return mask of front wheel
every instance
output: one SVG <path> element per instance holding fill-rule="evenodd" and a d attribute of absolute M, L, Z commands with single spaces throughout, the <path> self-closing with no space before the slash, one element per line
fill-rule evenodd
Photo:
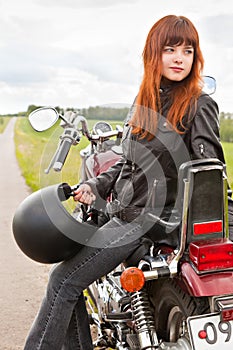
<path fill-rule="evenodd" d="M 158 333 L 158 337 L 164 341 L 171 342 L 176 342 L 180 337 L 185 336 L 188 338 L 187 324 L 186 321 L 187 317 L 194 315 L 198 315 L 210 312 L 209 311 L 209 306 L 208 299 L 204 297 L 200 298 L 196 298 L 191 296 L 183 291 L 177 284 L 175 280 L 166 280 L 160 287 L 156 292 L 155 298 L 153 302 L 155 306 L 155 320 L 156 328 Z"/>

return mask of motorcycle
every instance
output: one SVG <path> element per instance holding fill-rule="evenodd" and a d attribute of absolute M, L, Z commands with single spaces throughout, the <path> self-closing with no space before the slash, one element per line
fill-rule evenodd
<path fill-rule="evenodd" d="M 178 177 L 178 192 L 175 210 L 176 214 L 174 221 L 164 219 L 152 213 L 145 213 L 144 222 L 155 229 L 177 235 L 176 247 L 162 244 L 157 246 L 150 237 L 145 239 L 142 246 L 112 272 L 96 281 L 88 287 L 86 299 L 89 311 L 90 323 L 97 330 L 93 344 L 102 349 L 111 348 L 121 350 L 142 350 L 146 349 L 173 350 L 231 350 L 233 342 L 233 243 L 229 240 L 228 217 L 228 199 L 229 193 L 225 166 L 217 159 L 205 159 L 186 162 L 180 166 Z M 79 152 L 82 159 L 81 182 L 100 173 L 116 162 L 122 154 L 120 143 L 123 129 L 119 126 L 115 130 L 105 121 L 96 123 L 90 133 L 86 118 L 74 112 L 62 116 L 53 108 L 43 107 L 30 114 L 29 120 L 33 128 L 38 131 L 46 130 L 56 123 L 59 117 L 64 130 L 56 152 L 46 172 L 53 168 L 56 172 L 61 170 L 72 145 L 78 144 L 82 136 L 89 140 L 89 146 Z M 68 255 L 62 255 L 63 260 L 74 253 L 73 248 L 77 242 L 74 238 L 76 231 L 67 237 L 67 229 L 64 237 L 63 221 L 67 221 L 67 216 L 58 204 L 71 196 L 76 188 L 65 183 L 40 191 L 44 209 L 40 209 L 40 218 L 55 215 L 61 219 L 54 230 L 63 236 L 60 246 L 60 252 L 67 248 Z M 37 194 L 32 194 L 16 212 L 13 222 L 13 231 L 17 242 L 25 254 L 38 261 L 53 263 L 61 258 L 56 256 L 47 261 L 31 252 L 32 248 L 28 241 L 32 230 L 27 229 L 28 224 L 22 218 L 29 208 L 34 227 L 38 232 L 38 240 L 33 249 L 38 250 L 38 241 L 41 245 L 41 230 L 33 216 L 37 215 L 35 202 Z M 95 225 L 101 225 L 105 217 L 104 206 L 96 208 L 79 207 L 69 220 L 83 226 L 87 233 L 91 235 L 95 229 Z M 26 244 L 23 236 L 27 230 Z M 48 242 L 48 235 L 46 230 L 46 238 Z"/>

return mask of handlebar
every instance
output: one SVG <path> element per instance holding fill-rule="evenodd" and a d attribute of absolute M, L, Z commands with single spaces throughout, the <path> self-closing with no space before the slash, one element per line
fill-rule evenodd
<path fill-rule="evenodd" d="M 76 112 L 68 111 L 63 115 L 57 112 L 55 108 L 49 107 L 41 107 L 34 111 L 29 115 L 29 119 L 32 127 L 38 131 L 43 131 L 48 129 L 54 125 L 60 117 L 61 120 L 60 125 L 64 130 L 63 134 L 60 137 L 60 141 L 51 161 L 48 167 L 44 172 L 48 174 L 52 167 L 55 171 L 61 171 L 66 159 L 72 145 L 77 145 L 80 140 L 80 133 L 87 137 L 93 146 L 97 145 L 97 143 L 102 144 L 106 140 L 114 136 L 121 138 L 122 130 L 118 130 L 103 132 L 101 132 L 97 135 L 91 134 L 88 128 L 88 124 L 86 118 Z"/>
<path fill-rule="evenodd" d="M 80 142 L 80 137 L 77 131 L 73 128 L 66 128 L 60 138 L 61 140 L 53 157 L 48 168 L 44 172 L 48 174 L 51 168 L 52 168 L 56 171 L 61 171 L 62 168 L 64 164 L 70 149 L 72 145 L 78 144 L 79 140 Z"/>
<path fill-rule="evenodd" d="M 64 201 L 68 199 L 72 196 L 73 196 L 73 191 L 71 187 L 68 183 L 63 183 L 59 185 L 58 190 L 58 196 L 61 201 Z"/>
<path fill-rule="evenodd" d="M 67 118 L 63 118 L 63 123 L 65 120 L 65 125 L 64 123 L 60 124 L 64 127 L 68 126 L 66 125 L 73 126 L 76 130 L 80 122 L 82 126 L 81 131 L 84 136 L 86 136 L 89 141 L 95 141 L 102 140 L 102 141 L 106 139 L 114 136 L 118 136 L 121 132 L 122 134 L 122 130 L 113 130 L 105 132 L 101 132 L 97 135 L 92 135 L 89 130 L 87 121 L 85 117 L 81 115 L 77 115 L 77 114 L 73 112 L 67 120 Z M 71 120 L 71 125 L 70 123 Z"/>
<path fill-rule="evenodd" d="M 70 149 L 72 144 L 72 140 L 67 138 L 63 140 L 62 141 L 58 150 L 55 161 L 54 162 L 53 169 L 56 171 L 60 171 L 62 168 L 64 164 Z"/>

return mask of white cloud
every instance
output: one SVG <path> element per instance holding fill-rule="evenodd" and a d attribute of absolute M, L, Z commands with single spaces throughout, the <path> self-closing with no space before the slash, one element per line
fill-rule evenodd
<path fill-rule="evenodd" d="M 8 112 L 16 112 L 27 109 L 28 104 L 71 106 L 86 106 L 113 102 L 124 103 L 131 103 L 137 91 L 142 76 L 142 64 L 141 55 L 147 34 L 152 25 L 161 17 L 167 14 L 185 15 L 193 21 L 200 34 L 202 48 L 206 62 L 206 73 L 216 77 L 218 85 L 216 96 L 221 110 L 233 110 L 231 103 L 233 74 L 232 69 L 232 51 L 233 11 L 231 3 L 227 0 L 220 1 L 214 0 L 179 0 L 175 2 L 168 0 L 162 2 L 155 0 L 37 0 L 10 0 L 6 1 L 0 0 L 0 53 L 1 57 L 0 76 L 0 114 Z"/>

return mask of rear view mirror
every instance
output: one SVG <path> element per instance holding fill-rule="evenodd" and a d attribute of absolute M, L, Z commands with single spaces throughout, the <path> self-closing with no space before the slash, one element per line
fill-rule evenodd
<path fill-rule="evenodd" d="M 213 77 L 209 76 L 203 76 L 203 80 L 204 84 L 203 89 L 204 92 L 210 95 L 214 94 L 216 90 L 216 81 Z"/>
<path fill-rule="evenodd" d="M 38 109 L 37 109 L 29 114 L 29 121 L 32 127 L 37 131 L 44 131 L 48 129 L 53 126 L 56 122 L 58 120 L 59 116 L 58 112 L 54 108 L 50 107 L 43 107 Z"/>

